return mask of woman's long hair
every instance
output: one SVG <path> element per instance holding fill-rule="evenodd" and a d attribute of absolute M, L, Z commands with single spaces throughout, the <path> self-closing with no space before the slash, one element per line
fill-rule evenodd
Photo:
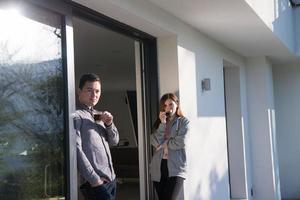
<path fill-rule="evenodd" d="M 159 106 L 159 110 L 160 112 L 164 112 L 165 110 L 165 102 L 169 99 L 174 101 L 177 105 L 176 116 L 178 116 L 182 117 L 183 115 L 183 113 L 180 106 L 178 97 L 173 93 L 167 93 L 163 95 L 160 100 Z M 154 128 L 156 129 L 158 128 L 160 123 L 161 123 L 159 116 L 158 118 L 155 122 L 154 124 Z"/>

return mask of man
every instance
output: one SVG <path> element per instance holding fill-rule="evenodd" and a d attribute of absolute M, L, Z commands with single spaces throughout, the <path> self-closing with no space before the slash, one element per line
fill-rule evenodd
<path fill-rule="evenodd" d="M 86 74 L 81 77 L 79 85 L 78 93 L 80 106 L 79 107 L 74 115 L 74 125 L 76 132 L 77 142 L 76 140 L 77 150 L 77 161 L 79 172 L 86 182 L 80 188 L 81 191 L 86 199 L 91 200 L 114 200 L 116 195 L 116 176 L 114 172 L 109 145 L 117 145 L 119 141 L 119 134 L 117 129 L 113 122 L 113 117 L 110 112 L 105 111 L 101 113 L 100 120 L 95 120 L 94 116 L 96 112 L 93 108 L 98 102 L 101 95 L 101 85 L 100 78 L 94 74 Z"/>

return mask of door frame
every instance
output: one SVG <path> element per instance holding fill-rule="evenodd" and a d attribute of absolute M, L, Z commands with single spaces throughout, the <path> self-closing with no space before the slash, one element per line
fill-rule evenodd
<path fill-rule="evenodd" d="M 223 72 L 224 90 L 225 114 L 226 128 L 227 150 L 227 156 L 229 179 L 229 190 L 231 199 L 247 199 L 249 196 L 248 192 L 247 167 L 244 132 L 243 128 L 241 92 L 240 87 L 241 87 L 240 74 L 240 68 L 232 64 L 228 61 L 224 60 L 223 63 Z"/>
<path fill-rule="evenodd" d="M 71 114 L 75 112 L 75 97 L 74 64 L 73 41 L 72 18 L 72 10 L 71 6 L 62 1 L 56 0 L 26 0 L 22 1 L 14 0 L 5 0 L 0 4 L 19 7 L 26 10 L 39 9 L 43 9 L 61 15 L 61 44 L 62 56 L 63 78 L 64 86 L 69 86 L 62 92 L 65 98 L 64 99 L 64 144 L 65 166 L 64 170 L 65 176 L 65 195 L 66 199 L 77 200 L 77 171 L 76 148 L 75 143 L 76 139 L 74 134 L 70 134 L 73 128 L 73 122 Z"/>
<path fill-rule="evenodd" d="M 62 28 L 61 32 L 62 38 L 62 58 L 63 74 L 65 89 L 63 92 L 65 97 L 64 107 L 65 117 L 65 133 L 64 137 L 65 141 L 65 178 L 66 191 L 65 193 L 66 199 L 77 200 L 78 198 L 78 194 L 77 187 L 78 189 L 77 178 L 77 165 L 76 142 L 76 136 L 74 133 L 73 125 L 74 127 L 72 114 L 76 111 L 76 106 L 75 102 L 76 96 L 75 77 L 74 54 L 73 31 L 72 18 L 73 16 L 72 11 L 72 7 L 64 2 L 57 0 L 27 0 L 31 5 L 35 6 L 50 10 L 59 13 L 62 17 Z"/>
<path fill-rule="evenodd" d="M 140 68 L 139 74 L 141 76 L 136 78 L 141 85 L 136 86 L 141 92 L 141 96 L 137 95 L 141 104 L 139 107 L 141 109 L 138 114 L 140 121 L 138 122 L 139 130 L 143 132 L 139 134 L 139 163 L 140 185 L 140 198 L 143 200 L 153 199 L 153 194 L 149 174 L 149 164 L 151 156 L 151 148 L 149 144 L 149 138 L 150 134 L 153 130 L 153 125 L 158 113 L 158 74 L 157 53 L 156 38 L 150 35 L 102 14 L 84 6 L 74 2 L 68 2 L 72 6 L 73 16 L 77 17 L 106 28 L 131 38 L 140 44 L 139 53 L 141 63 L 136 63 Z M 140 136 L 144 136 L 141 139 Z"/>

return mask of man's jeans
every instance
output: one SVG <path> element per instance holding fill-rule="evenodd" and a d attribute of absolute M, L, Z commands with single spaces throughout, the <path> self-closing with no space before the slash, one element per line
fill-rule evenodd
<path fill-rule="evenodd" d="M 116 180 L 113 180 L 115 181 L 108 182 L 96 187 L 91 187 L 89 183 L 87 182 L 81 185 L 80 188 L 81 191 L 86 200 L 115 200 L 116 198 Z"/>

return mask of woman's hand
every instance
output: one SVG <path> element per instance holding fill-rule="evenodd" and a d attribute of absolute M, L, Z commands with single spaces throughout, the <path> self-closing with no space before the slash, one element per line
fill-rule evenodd
<path fill-rule="evenodd" d="M 160 112 L 159 117 L 159 118 L 161 122 L 161 123 L 166 124 L 166 121 L 167 117 L 165 112 Z"/>
<path fill-rule="evenodd" d="M 167 146 L 167 142 L 162 143 L 164 144 L 159 145 L 156 147 L 156 151 L 158 151 L 163 148 L 166 148 Z"/>

